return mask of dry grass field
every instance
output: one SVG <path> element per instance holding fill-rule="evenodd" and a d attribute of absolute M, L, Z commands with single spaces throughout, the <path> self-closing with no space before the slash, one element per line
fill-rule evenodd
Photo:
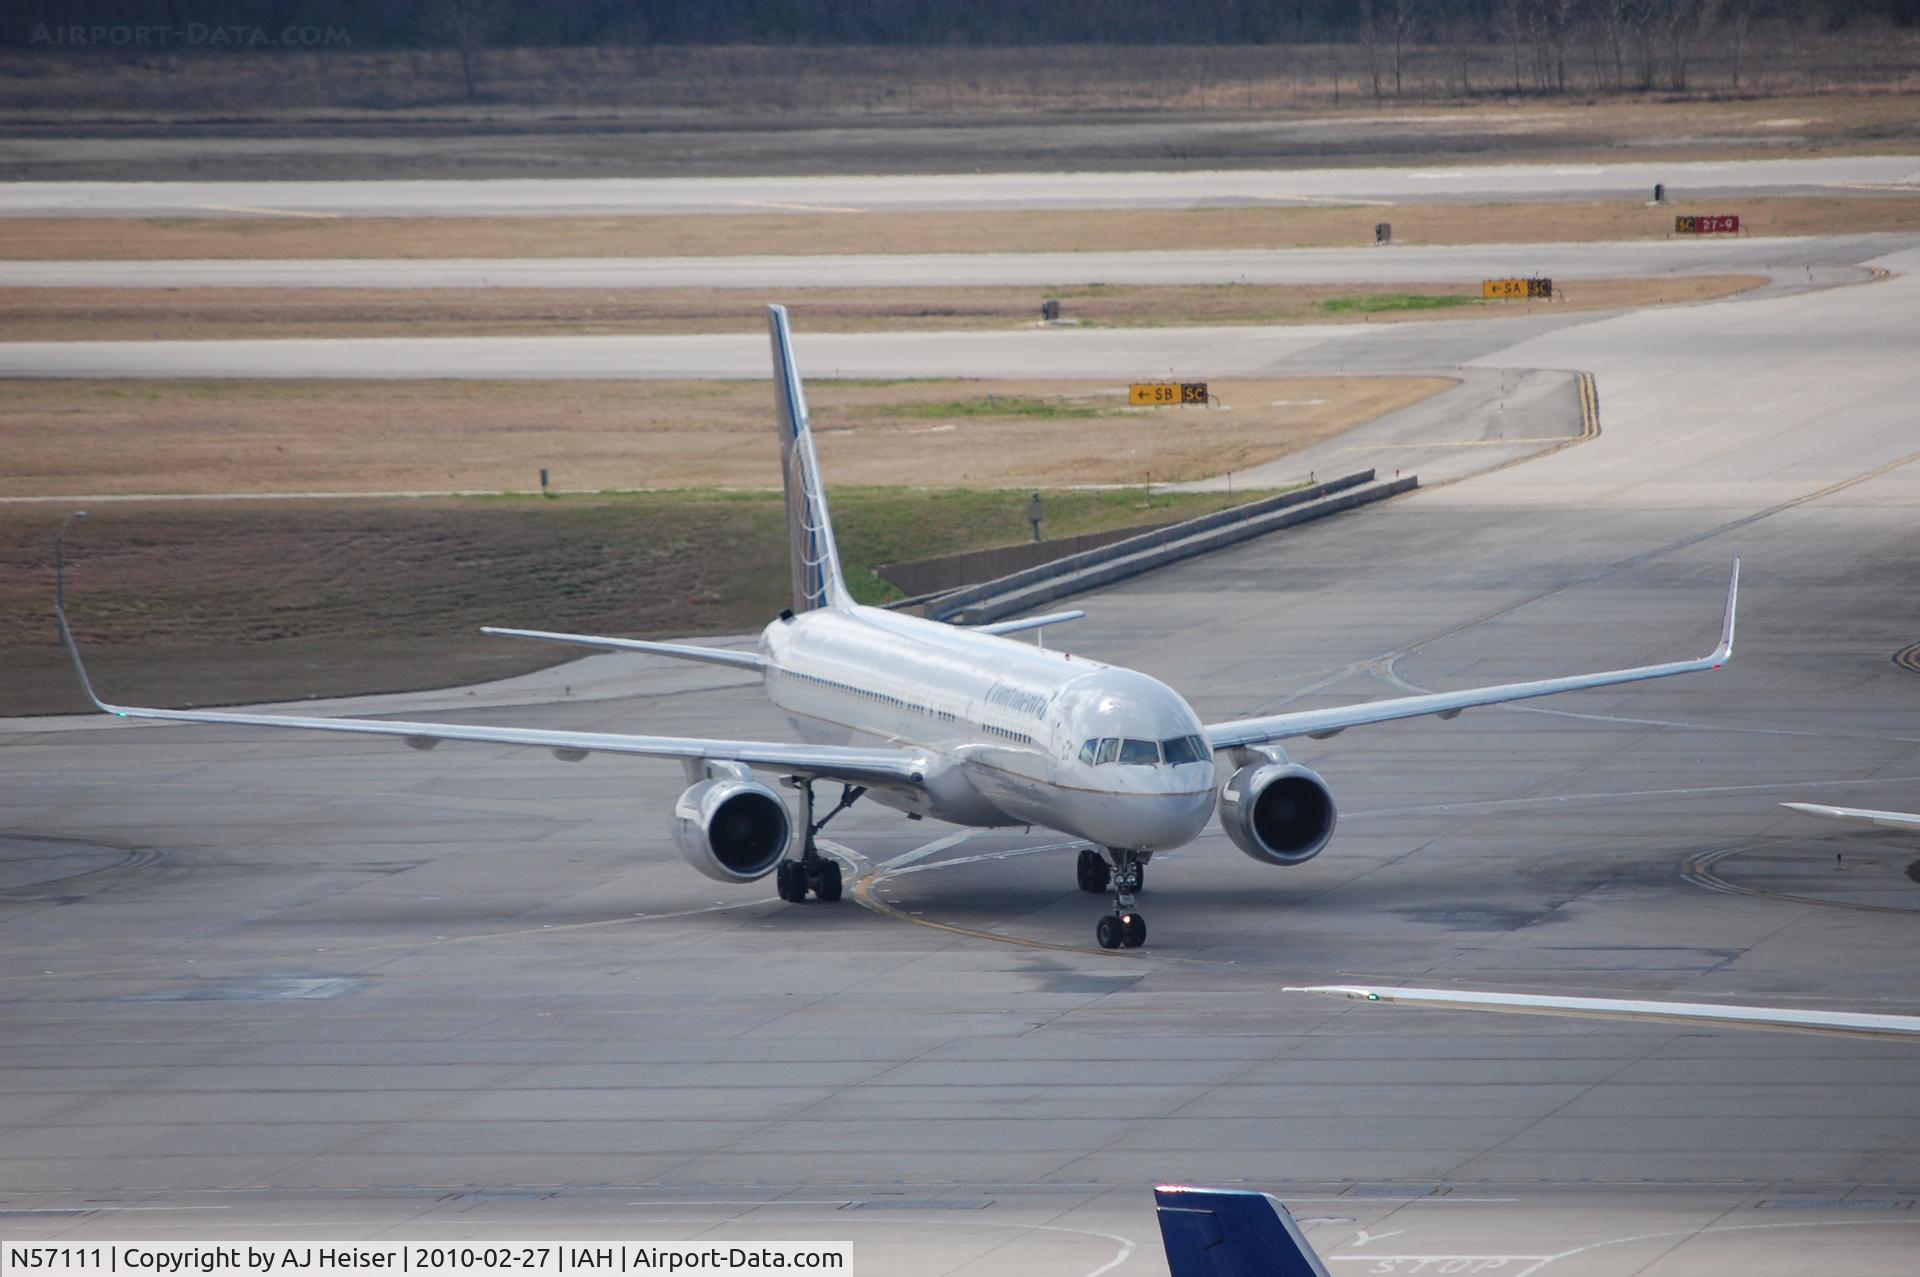
<path fill-rule="evenodd" d="M 40 381 L 14 381 L 0 404 L 0 444 L 8 458 L 0 496 L 529 490 L 546 466 L 558 491 L 665 489 L 702 485 L 759 489 L 778 484 L 778 462 L 768 385 L 752 381 Z M 1202 477 L 1280 456 L 1435 393 L 1450 383 L 1442 379 L 1352 377 L 1216 382 L 1217 408 L 1130 409 L 1121 384 L 1046 381 L 810 382 L 809 393 L 823 466 L 835 484 L 923 484 L 934 474 L 942 485 L 995 487 L 1166 482 Z"/>
<path fill-rule="evenodd" d="M 1283 205 L 1195 210 L 751 214 L 617 217 L 299 218 L 224 217 L 140 219 L 0 218 L 0 260 L 38 260 L 642 257 L 1101 251 L 1358 247 L 1372 244 L 1376 222 L 1392 222 L 1396 241 L 1405 244 L 1529 243 L 1656 239 L 1671 235 L 1676 212 L 1736 212 L 1753 235 L 1805 235 L 1920 230 L 1920 196 L 1718 199 L 1703 205 L 1623 201 L 1322 207 Z"/>
<path fill-rule="evenodd" d="M 0 341 L 647 334 L 759 331 L 765 324 L 763 298 L 750 290 L 636 289 L 496 289 L 0 288 Z M 1102 327 L 1389 322 L 1456 316 L 1505 317 L 1530 313 L 1529 306 L 1481 301 L 1479 281 L 1455 284 L 1236 285 L 788 289 L 780 297 L 814 332 L 1003 329 L 1035 324 L 1041 298 L 1060 299 L 1069 322 Z M 1765 283 L 1760 275 L 1563 281 L 1551 305 L 1556 312 L 1685 303 L 1726 296 Z M 1354 305 L 1353 298 L 1407 298 L 1401 308 Z"/>

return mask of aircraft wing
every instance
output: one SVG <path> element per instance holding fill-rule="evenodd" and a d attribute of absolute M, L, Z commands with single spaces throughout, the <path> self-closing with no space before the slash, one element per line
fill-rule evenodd
<path fill-rule="evenodd" d="M 1502 993 L 1452 989 L 1334 986 L 1285 987 L 1282 992 L 1302 992 L 1366 1003 L 1396 1004 L 1443 1009 L 1520 1013 L 1696 1025 L 1725 1025 L 1735 1027 L 1902 1038 L 1920 1038 L 1920 1016 L 1779 1008 L 1748 1005 Z"/>
<path fill-rule="evenodd" d="M 99 710 L 124 718 L 310 730 L 396 737 L 416 749 L 430 749 L 446 740 L 546 748 L 565 761 L 576 761 L 593 752 L 682 760 L 728 760 L 760 769 L 855 784 L 896 788 L 919 788 L 928 764 L 922 755 L 903 749 L 845 747 L 736 740 L 634 735 L 374 719 L 313 717 L 221 711 L 174 710 L 113 704 L 100 699 L 92 686 L 69 625 L 62 598 L 55 605 L 61 636 L 72 658 L 84 692 Z"/>
<path fill-rule="evenodd" d="M 1718 668 L 1730 658 L 1733 644 L 1740 560 L 1735 556 L 1729 584 L 1719 645 L 1705 657 L 1656 665 L 1463 690 L 1402 697 L 1328 709 L 1297 711 L 1207 725 L 1204 731 L 1216 751 L 1302 736 L 1326 738 L 1350 727 L 1429 715 L 1453 718 L 1466 709 L 1523 700 L 1571 691 L 1635 682 Z"/>
<path fill-rule="evenodd" d="M 1808 803 L 1782 803 L 1783 807 L 1822 818 L 1866 824 L 1912 833 L 1920 834 L 1920 814 L 1912 813 L 1838 807 Z"/>
<path fill-rule="evenodd" d="M 491 636 L 511 637 L 579 646 L 603 650 L 633 652 L 759 671 L 767 667 L 767 660 L 756 652 L 639 640 L 488 626 L 483 626 L 480 631 Z"/>

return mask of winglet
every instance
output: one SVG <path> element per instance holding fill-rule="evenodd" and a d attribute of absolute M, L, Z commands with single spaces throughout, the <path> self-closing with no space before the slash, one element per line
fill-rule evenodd
<path fill-rule="evenodd" d="M 121 713 L 115 708 L 102 701 L 95 692 L 83 662 L 67 617 L 64 596 L 64 542 L 69 527 L 74 521 L 88 517 L 86 511 L 73 511 L 62 523 L 56 538 L 56 588 L 55 611 L 62 640 L 72 660 L 83 692 L 98 710 L 108 713 Z"/>
<path fill-rule="evenodd" d="M 1258 1191 L 1196 1188 L 1170 1185 L 1155 1188 L 1157 1211 L 1170 1277 L 1330 1277 L 1327 1270 L 1285 1206 L 1272 1196 Z"/>
<path fill-rule="evenodd" d="M 1735 631 L 1740 565 L 1740 557 L 1736 554 L 1733 558 L 1720 642 L 1712 657 L 1716 669 L 1732 656 Z"/>

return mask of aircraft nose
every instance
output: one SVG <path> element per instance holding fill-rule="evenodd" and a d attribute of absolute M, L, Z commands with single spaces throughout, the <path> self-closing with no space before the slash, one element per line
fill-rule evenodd
<path fill-rule="evenodd" d="M 1196 792 L 1188 785 L 1158 794 L 1148 813 L 1138 813 L 1142 818 L 1133 822 L 1132 838 L 1136 845 L 1157 850 L 1171 849 L 1189 843 L 1201 832 L 1212 813 L 1215 797 L 1212 787 Z"/>

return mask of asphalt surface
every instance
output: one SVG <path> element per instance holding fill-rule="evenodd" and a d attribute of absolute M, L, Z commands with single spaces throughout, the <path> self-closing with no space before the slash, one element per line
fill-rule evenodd
<path fill-rule="evenodd" d="M 153 182 L 23 181 L 0 183 L 0 216 L 532 216 L 1069 209 L 1168 209 L 1255 206 L 1265 203 L 1346 203 L 1619 198 L 1651 198 L 1655 183 L 1665 183 L 1670 198 L 1874 191 L 1911 192 L 1920 181 L 1920 161 L 1909 155 L 1724 161 L 1505 165 L 1480 163 L 1428 168 L 1272 169 L 1199 172 L 979 173 L 885 176 L 789 176 L 785 177 Z"/>
<path fill-rule="evenodd" d="M 1085 596 L 1087 619 L 1048 638 L 1170 680 L 1209 718 L 1693 655 L 1712 646 L 1729 558 L 1746 559 L 1737 655 L 1715 673 L 1299 743 L 1342 802 L 1341 829 L 1324 855 L 1293 870 L 1256 866 L 1213 832 L 1149 870 L 1149 946 L 1129 956 L 1092 947 L 1097 902 L 1072 888 L 1070 849 L 1039 832 L 964 836 L 858 806 L 828 829 L 857 886 L 839 906 L 784 906 L 762 887 L 718 890 L 680 865 L 663 828 L 674 768 L 485 748 L 408 753 L 377 742 L 81 720 L 6 724 L 5 856 L 19 866 L 0 888 L 0 1187 L 7 1236 L 586 1236 L 852 1238 L 864 1273 L 1160 1273 L 1147 1189 L 1155 1180 L 1247 1181 L 1288 1195 L 1336 1273 L 1904 1274 L 1920 1260 L 1920 1063 L 1910 1043 L 1371 1007 L 1280 993 L 1284 984 L 1383 982 L 1912 1013 L 1919 846 L 1782 812 L 1792 798 L 1898 809 L 1920 803 L 1920 681 L 1889 658 L 1920 635 L 1920 468 L 1911 410 L 1920 399 L 1920 249 L 1881 258 L 1885 282 L 1531 328 L 1486 324 L 1469 371 L 1587 369 L 1600 389 L 1597 439 Z M 788 732 L 748 680 L 604 656 L 498 687 L 362 701 L 355 709 L 570 727 L 771 736 Z"/>
<path fill-rule="evenodd" d="M 1901 246 L 1909 237 L 1883 236 L 1777 237 L 1523 245 L 1449 246 L 1395 245 L 1358 249 L 1229 250 L 1142 252 L 769 256 L 645 258 L 0 261 L 0 287 L 277 288 L 716 288 L 773 292 L 792 288 L 1076 285 L 1284 284 L 1456 282 L 1517 275 L 1544 276 L 1555 280 L 1824 270 Z"/>

